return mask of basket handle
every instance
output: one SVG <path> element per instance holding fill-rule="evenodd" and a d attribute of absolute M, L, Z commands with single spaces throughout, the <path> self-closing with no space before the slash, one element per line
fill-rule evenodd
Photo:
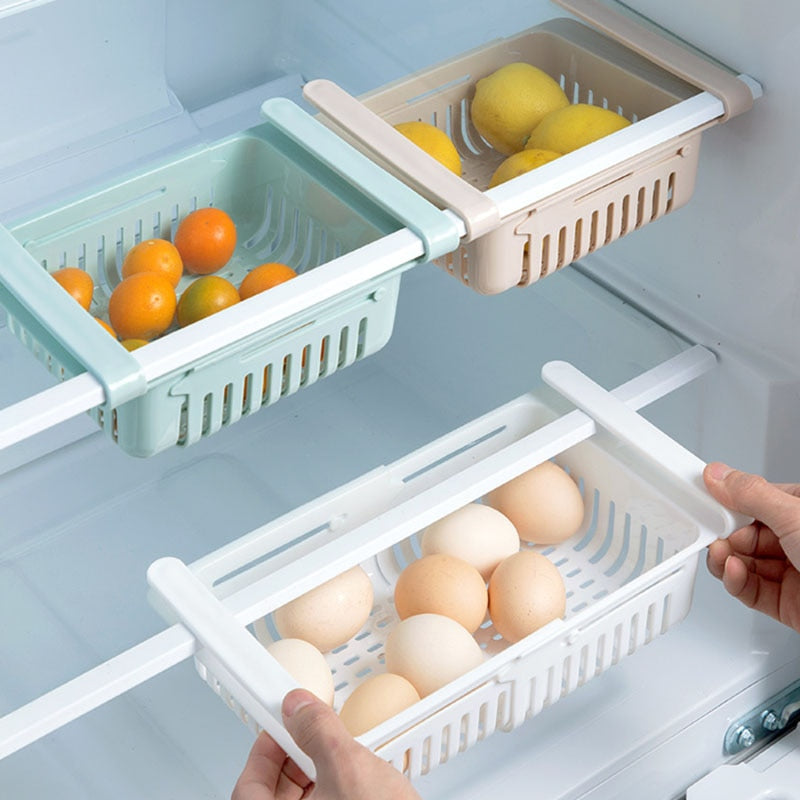
<path fill-rule="evenodd" d="M 117 342 L 63 289 L 6 228 L 0 225 L 0 302 L 13 317 L 19 320 L 34 339 L 45 346 L 49 353 L 66 367 L 76 373 L 86 370 L 102 385 L 106 403 L 111 409 L 146 392 L 147 382 L 137 359 Z M 73 416 L 94 406 L 74 410 Z"/>
<path fill-rule="evenodd" d="M 434 206 L 430 202 L 384 170 L 292 102 L 284 98 L 272 98 L 262 104 L 262 115 L 271 126 L 302 147 L 306 158 L 313 157 L 334 171 L 369 197 L 392 216 L 399 220 L 424 242 L 425 260 L 429 261 L 457 249 L 461 233 L 455 219 Z"/>
<path fill-rule="evenodd" d="M 666 479 L 672 491 L 683 497 L 686 504 L 691 506 L 692 513 L 715 536 L 724 538 L 739 528 L 749 523 L 751 519 L 730 511 L 713 499 L 704 487 L 702 474 L 705 462 L 680 445 L 613 394 L 604 389 L 572 365 L 562 361 L 550 361 L 542 367 L 542 379 L 587 414 L 600 426 L 643 456 L 643 461 L 661 481 L 655 480 L 656 485 Z"/>
<path fill-rule="evenodd" d="M 472 240 L 496 228 L 501 220 L 499 210 L 492 200 L 448 169 L 397 131 L 388 123 L 335 83 L 325 79 L 314 79 L 303 86 L 303 96 L 329 118 L 342 127 L 360 143 L 380 158 L 384 158 L 399 170 L 405 180 L 424 196 L 458 214 L 467 229 L 467 241 Z"/>
<path fill-rule="evenodd" d="M 558 5 L 630 49 L 686 81 L 707 91 L 720 99 L 725 109 L 722 122 L 748 110 L 753 106 L 754 96 L 748 83 L 728 71 L 682 46 L 649 29 L 642 24 L 597 0 L 554 0 Z"/>
<path fill-rule="evenodd" d="M 281 705 L 284 695 L 299 686 L 259 642 L 237 621 L 235 617 L 191 571 L 180 559 L 166 556 L 154 562 L 148 570 L 147 579 L 160 601 L 195 637 L 203 649 L 197 653 L 198 659 L 208 663 L 217 678 L 222 672 L 249 702 L 243 704 L 259 725 L 265 730 L 312 781 L 316 778 L 316 770 L 310 757 L 300 749 L 281 722 Z"/>

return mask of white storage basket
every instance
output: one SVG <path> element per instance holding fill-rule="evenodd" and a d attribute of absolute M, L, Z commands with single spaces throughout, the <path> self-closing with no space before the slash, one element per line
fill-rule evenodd
<path fill-rule="evenodd" d="M 547 364 L 543 377 L 595 418 L 577 410 L 560 417 L 532 395 L 522 397 L 387 468 L 379 470 L 235 542 L 188 567 L 171 557 L 154 563 L 148 575 L 159 599 L 197 638 L 196 662 L 202 677 L 252 729 L 268 728 L 312 776 L 313 767 L 278 724 L 280 700 L 293 683 L 262 646 L 275 639 L 268 612 L 359 563 L 372 578 L 376 603 L 366 626 L 349 642 L 326 656 L 334 673 L 336 709 L 363 678 L 383 670 L 383 639 L 397 619 L 391 600 L 395 581 L 404 567 L 420 555 L 417 536 L 424 527 L 550 457 L 565 468 L 579 484 L 587 513 L 578 534 L 556 547 L 536 547 L 556 564 L 567 586 L 567 614 L 513 645 L 504 641 L 488 621 L 475 635 L 487 657 L 482 664 L 361 737 L 364 743 L 412 777 L 423 774 L 495 732 L 511 730 L 671 628 L 689 612 L 699 555 L 709 541 L 731 532 L 739 523 L 700 488 L 701 462 L 628 408 L 636 382 L 610 395 L 566 363 Z M 711 355 L 697 347 L 681 356 L 665 373 L 674 386 Z"/>

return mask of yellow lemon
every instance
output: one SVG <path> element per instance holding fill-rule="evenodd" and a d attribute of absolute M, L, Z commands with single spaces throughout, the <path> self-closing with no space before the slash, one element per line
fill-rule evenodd
<path fill-rule="evenodd" d="M 492 147 L 505 155 L 510 155 L 523 149 L 528 136 L 547 113 L 569 105 L 569 100 L 559 84 L 544 71 L 532 65 L 521 62 L 515 62 L 504 66 L 477 82 L 470 110 L 472 122 L 479 133 Z"/>
<path fill-rule="evenodd" d="M 559 157 L 560 153 L 548 150 L 534 149 L 526 149 L 511 155 L 502 162 L 492 176 L 489 184 L 489 188 L 496 186 L 542 165 Z"/>
<path fill-rule="evenodd" d="M 574 104 L 550 113 L 533 129 L 526 145 L 530 149 L 549 149 L 565 154 L 632 124 L 626 118 L 610 110 L 587 104 Z"/>
<path fill-rule="evenodd" d="M 460 177 L 462 170 L 461 160 L 455 145 L 445 132 L 431 124 L 420 121 L 412 121 L 397 124 L 393 127 L 438 161 Z"/>

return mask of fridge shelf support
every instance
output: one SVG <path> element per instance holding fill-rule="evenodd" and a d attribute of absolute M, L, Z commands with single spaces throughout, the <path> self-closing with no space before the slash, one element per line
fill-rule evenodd
<path fill-rule="evenodd" d="M 729 755 L 735 755 L 744 751 L 785 730 L 800 712 L 800 681 L 796 681 L 781 692 L 769 698 L 757 707 L 740 717 L 730 724 L 724 736 L 724 752 Z"/>

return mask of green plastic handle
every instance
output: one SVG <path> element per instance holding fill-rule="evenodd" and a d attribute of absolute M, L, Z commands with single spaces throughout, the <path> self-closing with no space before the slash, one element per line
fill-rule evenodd
<path fill-rule="evenodd" d="M 58 361 L 75 374 L 86 370 L 93 375 L 103 387 L 108 408 L 114 408 L 147 392 L 147 382 L 138 361 L 105 331 L 99 323 L 77 303 L 25 249 L 7 229 L 0 225 L 0 302 L 15 319 Z"/>
<path fill-rule="evenodd" d="M 327 166 L 409 229 L 423 241 L 426 262 L 453 251 L 459 246 L 460 236 L 457 222 L 413 190 L 377 165 L 287 98 L 272 98 L 262 104 L 262 114 L 267 122 L 307 152 L 307 156 Z"/>

